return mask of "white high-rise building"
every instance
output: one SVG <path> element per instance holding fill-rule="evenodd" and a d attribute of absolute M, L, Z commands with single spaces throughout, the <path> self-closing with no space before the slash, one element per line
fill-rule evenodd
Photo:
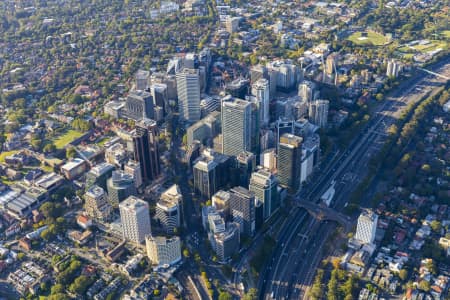
<path fill-rule="evenodd" d="M 172 186 L 161 195 L 160 199 L 157 203 L 156 208 L 156 218 L 161 224 L 167 233 L 174 233 L 175 229 L 180 227 L 181 223 L 181 214 L 182 196 L 178 185 L 175 184 Z"/>
<path fill-rule="evenodd" d="M 133 160 L 129 160 L 125 166 L 124 167 L 124 171 L 125 173 L 130 175 L 133 176 L 135 187 L 138 188 L 142 185 L 143 181 L 142 177 L 141 168 L 139 162 Z"/>
<path fill-rule="evenodd" d="M 400 65 L 399 63 L 394 60 L 390 60 L 387 65 L 387 67 L 386 76 L 391 77 L 397 77 L 400 71 L 401 66 Z"/>
<path fill-rule="evenodd" d="M 268 126 L 270 119 L 269 111 L 270 99 L 270 85 L 267 79 L 262 78 L 255 82 L 252 86 L 252 93 L 256 98 L 259 109 L 260 119 L 260 126 Z"/>
<path fill-rule="evenodd" d="M 255 194 L 256 199 L 263 203 L 263 213 L 264 221 L 268 219 L 280 205 L 279 200 L 277 189 L 278 184 L 276 178 L 270 171 L 266 169 L 261 168 L 256 171 L 252 173 L 249 186 L 249 190 Z"/>
<path fill-rule="evenodd" d="M 168 238 L 161 236 L 154 237 L 150 236 L 145 237 L 146 243 L 147 254 L 152 263 L 152 264 L 161 266 L 166 265 L 173 265 L 181 260 L 181 246 L 179 237 Z"/>
<path fill-rule="evenodd" d="M 270 170 L 271 172 L 275 172 L 277 168 L 277 157 L 276 150 L 275 148 L 266 149 L 266 150 L 260 154 L 260 165 L 264 168 Z"/>
<path fill-rule="evenodd" d="M 309 108 L 309 121 L 315 125 L 320 126 L 318 127 L 325 128 L 327 125 L 328 114 L 329 106 L 329 101 L 327 100 L 316 100 L 312 102 L 311 101 Z"/>
<path fill-rule="evenodd" d="M 231 99 L 223 101 L 222 108 L 222 135 L 223 139 L 222 144 L 222 153 L 231 156 L 236 156 L 244 151 L 251 151 L 251 131 L 252 127 L 251 118 L 252 111 L 251 110 L 251 102 L 236 98 L 231 98 Z"/>
<path fill-rule="evenodd" d="M 151 234 L 151 230 L 149 208 L 148 203 L 134 196 L 130 196 L 119 204 L 120 213 L 122 229 L 123 233 L 123 237 L 128 240 L 139 244 L 144 241 L 146 236 Z"/>
<path fill-rule="evenodd" d="M 109 203 L 106 194 L 102 188 L 94 184 L 85 194 L 85 203 L 84 207 L 87 215 L 95 220 L 100 222 L 108 220 L 112 212 L 112 207 Z"/>
<path fill-rule="evenodd" d="M 287 60 L 286 61 L 280 60 L 268 62 L 267 66 L 270 72 L 275 72 L 276 76 L 274 78 L 276 81 L 276 88 L 287 91 L 295 87 L 298 78 L 300 73 L 298 66 L 294 65 L 291 61 Z M 269 79 L 272 81 L 272 75 Z"/>
<path fill-rule="evenodd" d="M 217 257 L 219 261 L 224 262 L 231 258 L 239 250 L 240 238 L 239 225 L 235 223 L 228 223 L 225 230 L 221 232 L 213 234 L 213 241 L 212 246 L 216 253 Z"/>
<path fill-rule="evenodd" d="M 192 69 L 184 68 L 182 71 L 176 74 L 177 90 L 179 112 L 182 119 L 189 122 L 195 122 L 199 120 L 201 116 L 200 103 L 200 84 L 199 69 Z"/>
<path fill-rule="evenodd" d="M 299 84 L 298 89 L 298 95 L 301 99 L 302 101 L 306 102 L 310 102 L 314 100 L 314 97 L 315 85 L 313 82 L 306 80 L 304 80 Z"/>
<path fill-rule="evenodd" d="M 355 239 L 368 244 L 373 243 L 375 239 L 378 219 L 378 215 L 370 211 L 363 211 L 360 215 L 358 219 L 357 228 L 355 236 Z"/>

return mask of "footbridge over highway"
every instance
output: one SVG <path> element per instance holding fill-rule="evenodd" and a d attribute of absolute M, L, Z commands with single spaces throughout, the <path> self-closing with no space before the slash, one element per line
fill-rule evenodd
<path fill-rule="evenodd" d="M 337 222 L 339 224 L 344 228 L 345 232 L 350 232 L 352 228 L 352 221 L 350 217 L 336 211 L 329 207 L 324 204 L 320 204 L 320 205 L 313 203 L 309 201 L 301 200 L 296 201 L 297 206 L 303 208 L 311 215 L 315 218 L 320 221 L 328 220 Z"/>

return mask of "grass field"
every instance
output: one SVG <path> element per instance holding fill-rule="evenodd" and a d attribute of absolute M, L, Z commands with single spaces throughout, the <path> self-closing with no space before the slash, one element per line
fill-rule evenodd
<path fill-rule="evenodd" d="M 54 145 L 55 145 L 57 149 L 63 149 L 66 145 L 83 135 L 83 133 L 75 130 L 68 130 L 66 133 L 60 136 L 56 139 L 54 141 Z"/>
<path fill-rule="evenodd" d="M 3 163 L 5 162 L 5 157 L 12 155 L 20 151 L 16 150 L 13 150 L 11 151 L 5 151 L 0 153 L 0 162 Z"/>
<path fill-rule="evenodd" d="M 369 31 L 367 33 L 367 37 L 362 37 L 362 32 L 356 32 L 349 36 L 348 39 L 349 40 L 354 43 L 358 45 L 366 45 L 371 43 L 372 44 L 376 46 L 380 46 L 385 44 L 389 41 L 388 40 L 384 35 Z"/>
<path fill-rule="evenodd" d="M 444 30 L 446 31 L 443 31 L 440 33 L 448 39 L 450 39 L 450 30 Z"/>
<path fill-rule="evenodd" d="M 417 52 L 426 53 L 432 51 L 433 51 L 439 48 L 441 49 L 445 49 L 448 47 L 448 43 L 444 41 L 430 41 L 430 43 L 423 45 L 417 44 L 419 45 L 411 46 L 412 47 L 405 46 L 398 49 L 400 51 L 404 53 L 413 53 Z"/>

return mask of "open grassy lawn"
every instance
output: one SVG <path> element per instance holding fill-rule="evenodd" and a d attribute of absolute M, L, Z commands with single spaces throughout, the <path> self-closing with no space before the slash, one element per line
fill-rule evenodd
<path fill-rule="evenodd" d="M 436 40 L 437 41 L 430 41 L 430 43 L 422 45 L 420 44 L 411 47 L 405 46 L 398 49 L 400 51 L 404 53 L 415 53 L 417 52 L 426 53 L 430 51 L 433 51 L 439 48 L 441 49 L 445 49 L 448 47 L 448 43 L 444 41 L 440 41 Z"/>
<path fill-rule="evenodd" d="M 68 144 L 74 140 L 78 138 L 83 135 L 83 133 L 75 130 L 68 130 L 66 133 L 60 136 L 54 140 L 54 145 L 55 145 L 57 149 L 62 149 Z"/>
<path fill-rule="evenodd" d="M 0 153 L 0 162 L 3 163 L 5 162 L 5 157 L 12 155 L 20 151 L 18 150 L 13 150 L 11 151 L 4 151 Z"/>
<path fill-rule="evenodd" d="M 388 42 L 388 39 L 383 35 L 373 32 L 369 31 L 368 33 L 367 31 L 367 37 L 362 37 L 362 32 L 356 32 L 349 36 L 348 39 L 349 40 L 354 43 L 358 45 L 366 45 L 370 43 L 376 46 L 380 46 L 383 45 Z"/>
<path fill-rule="evenodd" d="M 442 35 L 448 39 L 450 39 L 450 30 L 445 30 L 441 32 Z"/>
<path fill-rule="evenodd" d="M 433 41 L 429 44 L 425 45 L 418 45 L 414 47 L 414 48 L 423 53 L 430 52 L 428 51 L 433 51 L 439 48 L 441 49 L 445 49 L 447 43 L 443 41 Z"/>

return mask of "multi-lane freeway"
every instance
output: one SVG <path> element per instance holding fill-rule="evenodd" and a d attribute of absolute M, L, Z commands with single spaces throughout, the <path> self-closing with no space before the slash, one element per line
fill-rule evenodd
<path fill-rule="evenodd" d="M 439 87 L 443 85 L 450 74 L 450 58 L 432 67 L 433 72 L 445 75 L 438 77 L 423 73 L 402 84 L 400 88 L 375 109 L 372 120 L 368 123 L 363 131 L 357 135 L 346 151 L 342 152 L 333 160 L 327 166 L 310 186 L 295 198 L 311 201 L 316 203 L 320 201 L 320 197 L 328 188 L 332 181 L 336 181 L 336 196 L 331 206 L 336 210 L 342 210 L 348 200 L 348 197 L 361 180 L 366 175 L 370 158 L 380 150 L 386 139 L 386 132 L 389 127 L 396 122 L 397 118 L 408 105 L 421 100 L 424 96 L 436 93 Z M 329 235 L 336 227 L 336 223 L 328 222 L 320 223 L 307 214 L 304 209 L 294 208 L 280 231 L 275 250 L 260 279 L 259 285 L 260 299 L 301 299 L 306 298 L 307 290 L 313 280 L 314 272 L 323 255 L 321 250 Z"/>

